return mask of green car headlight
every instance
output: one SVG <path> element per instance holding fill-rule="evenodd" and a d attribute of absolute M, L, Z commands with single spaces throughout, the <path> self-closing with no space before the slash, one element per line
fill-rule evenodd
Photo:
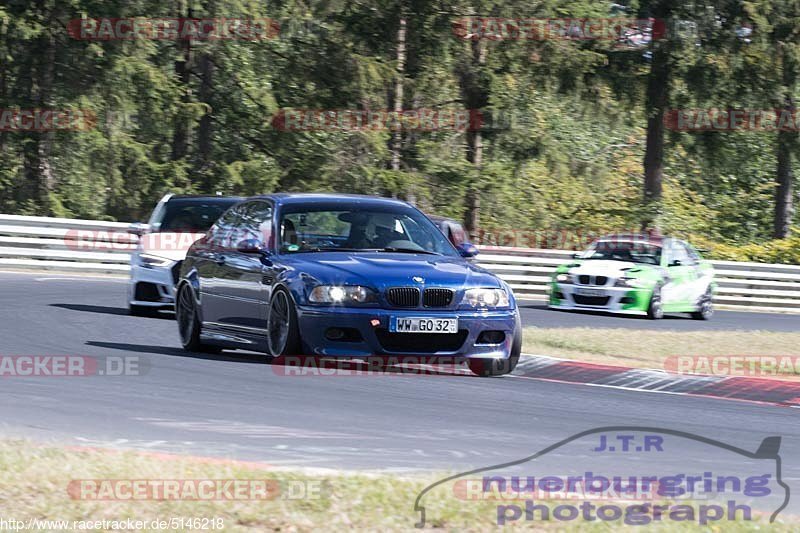
<path fill-rule="evenodd" d="M 467 305 L 474 308 L 488 308 L 509 307 L 509 298 L 507 292 L 501 288 L 478 288 L 476 289 L 469 289 L 465 291 L 462 301 L 462 305 Z"/>
<path fill-rule="evenodd" d="M 309 302 L 319 304 L 362 304 L 371 303 L 376 301 L 375 293 L 370 288 L 362 286 L 345 286 L 321 285 L 314 288 L 309 295 Z"/>

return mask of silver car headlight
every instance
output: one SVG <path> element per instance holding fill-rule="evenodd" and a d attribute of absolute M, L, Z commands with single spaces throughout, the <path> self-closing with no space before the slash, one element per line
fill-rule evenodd
<path fill-rule="evenodd" d="M 617 287 L 621 287 L 642 288 L 647 287 L 651 284 L 649 281 L 636 278 L 622 277 L 617 279 L 614 286 Z"/>
<path fill-rule="evenodd" d="M 145 267 L 165 267 L 172 263 L 173 260 L 166 258 L 149 254 L 143 253 L 138 256 L 140 264 Z"/>
<path fill-rule="evenodd" d="M 558 283 L 566 284 L 570 284 L 572 283 L 572 279 L 570 275 L 566 273 L 560 273 L 555 276 L 555 281 Z"/>
<path fill-rule="evenodd" d="M 319 304 L 363 304 L 375 302 L 376 300 L 375 292 L 370 288 L 362 286 L 349 286 L 321 285 L 314 288 L 309 295 L 309 302 Z"/>
<path fill-rule="evenodd" d="M 465 291 L 462 301 L 462 305 L 466 305 L 475 308 L 497 308 L 509 306 L 509 297 L 506 291 L 501 288 L 478 288 L 474 289 L 469 289 Z"/>

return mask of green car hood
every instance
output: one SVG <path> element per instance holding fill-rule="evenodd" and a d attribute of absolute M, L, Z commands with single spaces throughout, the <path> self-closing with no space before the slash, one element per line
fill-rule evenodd
<path fill-rule="evenodd" d="M 623 277 L 650 279 L 657 279 L 661 277 L 661 267 L 659 266 L 625 261 L 611 260 L 575 260 L 567 264 L 562 265 L 557 268 L 556 274 L 567 273 L 578 275 L 605 276 L 611 278 L 618 278 Z"/>

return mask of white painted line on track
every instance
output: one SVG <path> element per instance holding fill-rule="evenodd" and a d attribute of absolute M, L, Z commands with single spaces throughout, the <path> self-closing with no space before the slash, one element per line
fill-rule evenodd
<path fill-rule="evenodd" d="M 85 277 L 39 277 L 34 280 L 39 282 L 48 281 L 95 281 L 108 282 L 127 283 L 129 279 L 125 278 L 115 278 Z"/>
<path fill-rule="evenodd" d="M 692 394 L 685 392 L 650 389 L 635 388 L 619 385 L 613 385 L 598 383 L 575 382 L 562 380 L 551 378 L 542 378 L 509 374 L 504 378 L 545 381 L 568 384 L 579 386 L 586 386 L 622 390 L 635 392 L 671 395 L 726 401 L 732 401 L 749 403 L 759 405 L 784 408 L 787 407 L 800 408 L 800 405 L 782 404 L 778 404 L 774 402 L 736 398 L 699 394 Z"/>
<path fill-rule="evenodd" d="M 77 280 L 81 281 L 85 280 L 112 281 L 129 281 L 129 275 L 124 275 L 105 273 L 95 273 L 89 272 L 85 273 L 67 272 L 60 273 L 56 271 L 50 272 L 43 271 L 11 270 L 0 270 L 0 276 L 34 277 L 35 280 Z"/>

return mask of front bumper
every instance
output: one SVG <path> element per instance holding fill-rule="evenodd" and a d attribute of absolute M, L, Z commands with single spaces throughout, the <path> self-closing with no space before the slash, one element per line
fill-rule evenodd
<path fill-rule="evenodd" d="M 622 314 L 641 315 L 646 315 L 652 293 L 652 288 L 640 288 L 605 286 L 584 286 L 572 284 L 563 284 L 554 282 L 550 284 L 548 306 L 551 308 L 567 310 L 599 310 Z M 598 291 L 598 295 L 587 296 L 578 293 L 587 290 Z"/>
<path fill-rule="evenodd" d="M 393 310 L 377 308 L 358 308 L 297 306 L 300 333 L 304 343 L 312 355 L 366 357 L 374 355 L 444 355 L 457 357 L 505 359 L 510 356 L 515 335 L 521 334 L 516 310 L 480 311 L 413 309 Z M 390 317 L 458 318 L 459 334 L 413 333 L 388 333 Z M 483 331 L 501 331 L 505 334 L 502 342 L 491 344 L 477 343 Z M 347 340 L 331 340 L 325 336 L 331 327 L 358 333 L 355 339 L 351 334 Z M 379 320 L 379 325 L 372 325 L 372 320 Z"/>
<path fill-rule="evenodd" d="M 160 267 L 144 267 L 132 261 L 130 272 L 130 280 L 128 294 L 129 304 L 157 308 L 173 308 L 175 299 L 175 276 L 180 267 L 180 261 L 175 261 L 166 266 Z"/>

